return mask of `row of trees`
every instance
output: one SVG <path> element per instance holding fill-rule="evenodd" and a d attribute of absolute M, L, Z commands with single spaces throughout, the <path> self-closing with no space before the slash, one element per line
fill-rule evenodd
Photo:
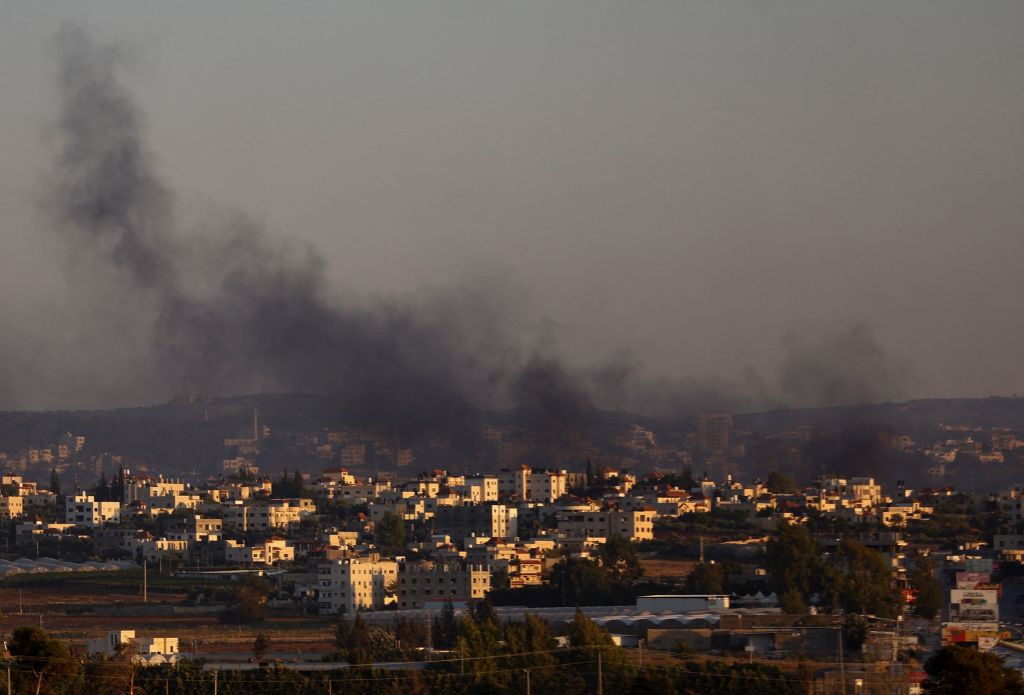
<path fill-rule="evenodd" d="M 771 588 L 779 595 L 780 605 L 786 613 L 806 613 L 812 598 L 816 598 L 824 609 L 894 618 L 902 603 L 902 596 L 893 585 L 891 571 L 882 554 L 852 540 L 841 541 L 826 561 L 817 542 L 802 525 L 781 524 L 777 534 L 767 545 L 766 564 Z M 941 606 L 940 588 L 934 576 L 934 568 L 926 557 L 915 558 L 909 580 L 916 594 L 915 609 L 923 618 L 932 619 Z"/>
<path fill-rule="evenodd" d="M 464 618 L 448 614 L 453 623 L 449 652 L 434 653 L 434 660 L 421 670 L 383 671 L 367 665 L 372 657 L 392 656 L 392 651 L 376 652 L 383 631 L 392 642 L 410 626 L 375 630 L 357 618 L 338 626 L 339 649 L 348 650 L 351 667 L 312 674 L 281 668 L 263 668 L 256 671 L 211 673 L 188 661 L 174 667 L 141 667 L 127 651 L 112 658 L 79 658 L 66 645 L 37 628 L 18 628 L 7 645 L 11 654 L 12 694 L 17 695 L 112 695 L 116 693 L 214 693 L 215 677 L 217 695 L 344 693 L 403 693 L 407 695 L 456 692 L 477 693 L 523 692 L 528 679 L 534 692 L 558 692 L 570 695 L 596 692 L 599 678 L 606 692 L 637 693 L 678 693 L 703 692 L 712 687 L 722 694 L 779 695 L 802 692 L 793 677 L 773 667 L 754 664 L 688 663 L 676 666 L 641 668 L 632 664 L 623 651 L 613 645 L 609 634 L 578 611 L 567 632 L 570 647 L 560 648 L 548 624 L 532 615 L 521 622 L 501 622 L 486 602 Z M 253 650 L 260 658 L 269 646 L 269 639 L 258 637 Z"/>
<path fill-rule="evenodd" d="M 611 642 L 609 634 L 578 611 L 567 631 L 569 648 L 560 648 L 547 623 L 531 615 L 522 622 L 500 622 L 486 604 L 464 618 L 454 618 L 453 648 L 420 670 L 383 671 L 362 664 L 353 652 L 352 667 L 310 674 L 277 667 L 215 673 L 202 670 L 200 663 L 184 662 L 176 666 L 141 667 L 129 649 L 113 657 L 79 658 L 64 643 L 33 627 L 17 628 L 8 642 L 11 695 L 107 695 L 135 693 L 246 695 L 302 695 L 325 692 L 426 694 L 455 692 L 478 693 L 524 692 L 527 681 L 536 692 L 558 692 L 568 695 L 596 692 L 599 678 L 605 692 L 672 694 L 714 692 L 724 695 L 796 695 L 812 689 L 811 670 L 802 667 L 792 674 L 766 664 L 717 661 L 688 661 L 681 664 L 639 667 Z M 925 691 L 934 695 L 1024 695 L 1024 680 L 1019 672 L 1006 666 L 998 656 L 968 648 L 952 647 L 941 649 L 925 663 Z M 350 645 L 363 639 L 364 630 L 353 629 L 359 618 L 346 628 L 339 624 L 339 641 Z M 253 647 L 259 659 L 269 646 L 269 640 L 261 634 Z"/>

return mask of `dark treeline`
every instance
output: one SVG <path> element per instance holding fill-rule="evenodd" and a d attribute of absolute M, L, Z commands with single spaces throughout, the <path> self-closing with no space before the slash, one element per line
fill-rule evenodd
<path fill-rule="evenodd" d="M 45 693 L 55 695 L 110 695 L 129 692 L 141 693 L 243 695 L 296 695 L 330 693 L 402 693 L 406 695 L 460 692 L 468 693 L 525 692 L 528 678 L 532 693 L 558 692 L 567 695 L 595 693 L 601 688 L 608 693 L 693 693 L 714 691 L 721 694 L 784 695 L 807 692 L 810 674 L 805 670 L 789 674 L 773 666 L 741 662 L 695 661 L 640 667 L 621 649 L 614 646 L 608 633 L 578 612 L 568 629 L 569 647 L 559 647 L 547 623 L 531 616 L 523 623 L 500 622 L 488 608 L 457 620 L 448 638 L 451 649 L 439 652 L 420 670 L 382 670 L 360 663 L 364 658 L 380 656 L 381 643 L 364 624 L 349 632 L 339 625 L 339 652 L 346 652 L 351 666 L 326 672 L 301 672 L 273 665 L 249 671 L 205 671 L 200 663 L 142 667 L 133 663 L 129 653 L 110 658 L 78 659 L 64 643 L 35 628 L 16 629 L 11 642 L 12 694 Z"/>

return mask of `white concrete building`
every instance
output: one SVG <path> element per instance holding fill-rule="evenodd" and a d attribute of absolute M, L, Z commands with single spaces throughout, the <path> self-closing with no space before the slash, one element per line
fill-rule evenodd
<path fill-rule="evenodd" d="M 109 523 L 116 523 L 120 521 L 121 504 L 115 501 L 110 502 L 96 501 L 94 497 L 83 493 L 66 498 L 66 522 L 72 524 L 94 528 Z"/>
<path fill-rule="evenodd" d="M 318 574 L 319 592 L 319 611 L 326 614 L 342 613 L 351 615 L 360 610 L 382 609 L 395 600 L 392 590 L 397 578 L 398 570 L 398 562 L 394 560 L 382 560 L 375 555 L 364 557 L 338 559 L 320 565 Z"/>
<path fill-rule="evenodd" d="M 87 651 L 91 654 L 95 654 L 111 657 L 124 653 L 130 653 L 134 662 L 147 665 L 171 664 L 176 663 L 179 657 L 179 639 L 174 637 L 137 637 L 134 630 L 120 630 L 109 632 L 105 638 L 94 639 L 87 642 Z"/>

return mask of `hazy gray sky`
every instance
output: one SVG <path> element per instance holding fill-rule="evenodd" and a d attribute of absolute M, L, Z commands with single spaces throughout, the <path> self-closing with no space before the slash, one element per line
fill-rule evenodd
<path fill-rule="evenodd" d="M 121 42 L 135 59 L 123 77 L 146 115 L 146 134 L 160 173 L 185 210 L 243 209 L 275 236 L 319 247 L 338 291 L 411 294 L 478 276 L 504 278 L 529 296 L 529 315 L 549 320 L 561 353 L 587 364 L 627 349 L 652 374 L 737 379 L 749 367 L 774 380 L 787 335 L 865 324 L 899 370 L 912 365 L 908 395 L 982 395 L 1024 392 L 1021 260 L 1024 249 L 1024 3 L 1014 0 L 674 0 L 666 2 L 537 1 L 497 2 L 4 2 L 0 7 L 0 212 L 0 317 L 10 350 L 5 408 L 74 405 L 119 400 L 117 388 L 104 395 L 95 374 L 127 369 L 136 335 L 96 337 L 78 320 L 98 309 L 77 294 L 64 249 L 36 208 L 53 153 L 58 109 L 52 40 L 62 20 L 77 20 L 102 42 Z M 115 356 L 96 363 L 96 349 Z"/>

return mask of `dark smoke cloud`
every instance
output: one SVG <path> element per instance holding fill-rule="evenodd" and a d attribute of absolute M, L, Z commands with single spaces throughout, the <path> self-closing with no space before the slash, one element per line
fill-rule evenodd
<path fill-rule="evenodd" d="M 327 297 L 326 265 L 312 248 L 301 254 L 273 241 L 261 227 L 238 213 L 204 221 L 198 233 L 186 233 L 175 220 L 172 195 L 158 177 L 144 142 L 142 114 L 117 78 L 125 53 L 93 42 L 81 28 L 68 24 L 58 33 L 62 148 L 54 168 L 53 206 L 70 242 L 99 254 L 101 267 L 116 269 L 128 288 L 144 293 L 150 301 L 153 363 L 165 376 L 162 387 L 171 392 L 235 393 L 261 391 L 323 392 L 336 397 L 348 418 L 369 423 L 384 423 L 412 431 L 463 425 L 486 400 L 484 393 L 510 396 L 514 405 L 564 423 L 578 420 L 580 393 L 565 369 L 549 356 L 523 363 L 521 347 L 485 315 L 497 309 L 474 290 L 475 303 L 453 301 L 449 294 L 418 302 L 381 299 L 357 303 Z"/>
<path fill-rule="evenodd" d="M 793 329 L 782 336 L 785 355 L 779 369 L 780 396 L 784 403 L 799 405 L 852 405 L 902 399 L 906 397 L 914 378 L 910 365 L 894 363 L 866 324 L 858 323 L 852 325 Z"/>
<path fill-rule="evenodd" d="M 169 234 L 171 227 L 171 196 L 154 174 L 149 153 L 145 150 L 141 136 L 142 116 L 132 99 L 117 80 L 115 69 L 126 57 L 118 47 L 95 45 L 79 27 L 65 23 L 58 32 L 57 43 L 60 50 L 59 85 L 62 106 L 60 124 L 64 144 L 57 161 L 54 200 L 64 229 L 81 237 L 75 241 L 102 245 L 117 266 L 127 273 L 131 282 L 140 286 L 176 289 Z"/>
<path fill-rule="evenodd" d="M 868 401 L 897 392 L 900 378 L 864 326 L 829 334 L 788 334 L 778 386 L 769 385 L 751 370 L 738 382 L 710 379 L 662 379 L 645 376 L 639 363 L 625 356 L 592 369 L 570 368 L 523 312 L 521 295 L 509 283 L 472 281 L 414 298 L 341 298 L 330 295 L 326 264 L 315 250 L 275 240 L 259 225 L 239 213 L 206 214 L 198 224 L 185 224 L 176 217 L 174 195 L 159 177 L 145 143 L 143 114 L 118 78 L 127 56 L 122 49 L 96 44 L 82 28 L 66 24 L 58 33 L 61 148 L 55 160 L 48 200 L 62 237 L 91 274 L 118 288 L 133 311 L 126 321 L 143 356 L 127 359 L 139 372 L 127 380 L 146 384 L 142 398 L 189 393 L 307 392 L 332 395 L 350 421 L 395 426 L 404 432 L 470 430 L 479 408 L 511 406 L 521 422 L 532 427 L 582 428 L 592 420 L 596 404 L 649 413 L 678 415 L 704 409 L 746 410 L 775 405 Z"/>
<path fill-rule="evenodd" d="M 703 410 L 717 410 L 738 412 L 799 407 L 868 404 L 905 398 L 916 379 L 911 366 L 892 361 L 867 324 L 857 323 L 850 325 L 806 325 L 786 331 L 780 341 L 783 354 L 775 374 L 767 379 L 752 368 L 745 369 L 738 380 L 688 377 L 664 378 L 645 374 L 639 361 L 627 354 L 587 373 L 588 384 L 601 402 L 621 409 L 660 415 L 688 414 Z"/>
<path fill-rule="evenodd" d="M 569 372 L 561 362 L 536 355 L 517 374 L 511 384 L 511 396 L 517 419 L 525 426 L 540 428 L 547 426 L 564 427 L 581 427 L 590 422 L 595 410 L 591 397 L 583 381 L 580 377 Z"/>

